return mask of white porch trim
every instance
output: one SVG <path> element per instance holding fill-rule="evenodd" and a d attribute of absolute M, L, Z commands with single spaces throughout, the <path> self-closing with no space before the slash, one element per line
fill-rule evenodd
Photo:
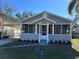
<path fill-rule="evenodd" d="M 46 17 L 44 17 L 45 19 L 54 23 L 55 23 L 57 22 Z"/>
<path fill-rule="evenodd" d="M 37 24 L 35 24 L 35 34 L 37 34 Z"/>
<path fill-rule="evenodd" d="M 56 23 L 55 21 L 50 19 L 46 17 L 42 17 L 42 18 L 36 20 L 30 23 L 32 24 L 43 19 L 47 20 L 51 22 Z"/>
<path fill-rule="evenodd" d="M 40 27 L 41 23 L 39 23 L 39 44 L 40 42 Z"/>
<path fill-rule="evenodd" d="M 54 25 L 53 23 L 52 30 L 52 35 L 54 35 Z"/>
<path fill-rule="evenodd" d="M 72 38 L 72 24 L 70 24 L 70 30 L 71 40 Z"/>
<path fill-rule="evenodd" d="M 41 27 L 40 26 L 45 25 L 47 26 L 46 30 L 47 29 L 46 35 L 47 39 L 46 37 L 47 44 L 49 41 L 49 23 L 45 24 L 43 24 L 39 23 L 39 25 L 39 44 L 42 36 L 41 29 L 43 28 Z"/>
<path fill-rule="evenodd" d="M 71 23 L 54 23 L 54 25 L 61 25 L 62 24 L 63 25 L 67 25 Z M 23 24 L 34 24 L 32 23 L 20 23 Z"/>

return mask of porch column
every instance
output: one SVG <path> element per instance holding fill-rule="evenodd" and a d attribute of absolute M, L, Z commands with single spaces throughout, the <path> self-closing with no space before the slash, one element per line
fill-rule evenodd
<path fill-rule="evenodd" d="M 52 35 L 54 35 L 54 25 L 53 23 L 52 30 Z"/>
<path fill-rule="evenodd" d="M 35 34 L 37 34 L 37 24 L 35 24 Z"/>
<path fill-rule="evenodd" d="M 72 26 L 71 25 L 73 24 L 70 24 L 70 34 L 72 40 Z"/>
<path fill-rule="evenodd" d="M 2 25 L 2 30 L 1 35 L 1 39 L 3 39 L 4 33 L 3 34 L 4 30 L 4 25 Z"/>
<path fill-rule="evenodd" d="M 39 23 L 39 44 L 40 42 L 40 29 L 41 23 Z"/>

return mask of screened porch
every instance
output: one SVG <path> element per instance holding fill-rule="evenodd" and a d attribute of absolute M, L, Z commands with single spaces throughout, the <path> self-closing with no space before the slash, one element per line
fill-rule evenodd
<path fill-rule="evenodd" d="M 46 25 L 38 24 L 22 24 L 22 33 L 29 33 L 38 34 L 43 32 L 44 35 L 46 32 L 47 31 L 48 33 L 49 34 L 53 34 L 51 35 L 58 34 L 71 34 L 70 29 L 70 24 L 51 24 L 44 26 Z M 47 30 L 48 29 L 48 32 Z"/>

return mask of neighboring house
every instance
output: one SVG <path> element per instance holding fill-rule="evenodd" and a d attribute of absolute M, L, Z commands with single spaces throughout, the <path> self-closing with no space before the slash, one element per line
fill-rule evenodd
<path fill-rule="evenodd" d="M 79 27 L 77 27 L 73 29 L 72 32 L 72 37 L 75 38 L 79 38 Z"/>
<path fill-rule="evenodd" d="M 16 30 L 18 33 L 19 27 L 19 25 L 18 20 L 17 20 L 13 17 L 12 16 L 7 14 L 3 12 L 0 12 L 0 32 L 2 33 L 0 37 L 9 36 L 10 37 L 14 37 L 16 34 Z"/>
<path fill-rule="evenodd" d="M 34 40 L 38 40 L 39 43 L 49 43 L 51 41 L 56 42 L 54 41 L 59 41 L 64 42 L 65 41 L 66 42 L 71 41 L 72 37 L 71 29 L 72 25 L 71 27 L 72 23 L 72 21 L 68 19 L 55 15 L 49 12 L 44 11 L 44 12 L 38 14 L 27 19 L 22 21 L 22 25 L 20 26 L 22 26 L 21 30 L 21 34 L 20 39 L 23 40 L 30 40 L 30 41 Z"/>

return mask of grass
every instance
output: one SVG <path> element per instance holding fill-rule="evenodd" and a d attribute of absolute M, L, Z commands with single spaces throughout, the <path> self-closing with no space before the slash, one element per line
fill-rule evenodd
<path fill-rule="evenodd" d="M 74 38 L 76 39 L 72 39 L 72 45 L 73 43 L 72 48 L 79 52 L 79 38 Z"/>
<path fill-rule="evenodd" d="M 37 53 L 36 48 L 37 50 L 38 46 L 29 46 L 25 47 L 11 48 L 6 48 L 0 49 L 0 59 L 47 59 L 45 58 L 50 59 L 79 59 L 79 52 L 74 49 L 70 46 L 68 45 L 54 44 L 53 45 L 49 45 L 43 46 L 40 48 L 43 50 L 44 56 L 43 54 L 42 58 L 38 52 L 40 51 L 39 49 Z M 78 58 L 75 58 L 76 57 Z"/>
<path fill-rule="evenodd" d="M 73 40 L 72 38 L 72 43 L 79 43 L 79 38 L 74 38 Z"/>
<path fill-rule="evenodd" d="M 0 59 L 79 59 L 79 53 L 78 49 L 79 51 L 79 46 L 73 45 L 72 43 L 72 46 L 65 44 L 52 44 L 52 45 L 38 46 L 30 46 L 24 47 L 10 48 L 6 48 L 0 49 Z M 41 57 L 40 53 L 41 49 L 43 51 L 43 55 Z M 73 39 L 72 42 L 76 42 L 79 40 L 77 39 Z M 0 48 L 2 48 L 1 46 Z M 38 50 L 38 51 L 37 52 L 37 50 Z"/>

